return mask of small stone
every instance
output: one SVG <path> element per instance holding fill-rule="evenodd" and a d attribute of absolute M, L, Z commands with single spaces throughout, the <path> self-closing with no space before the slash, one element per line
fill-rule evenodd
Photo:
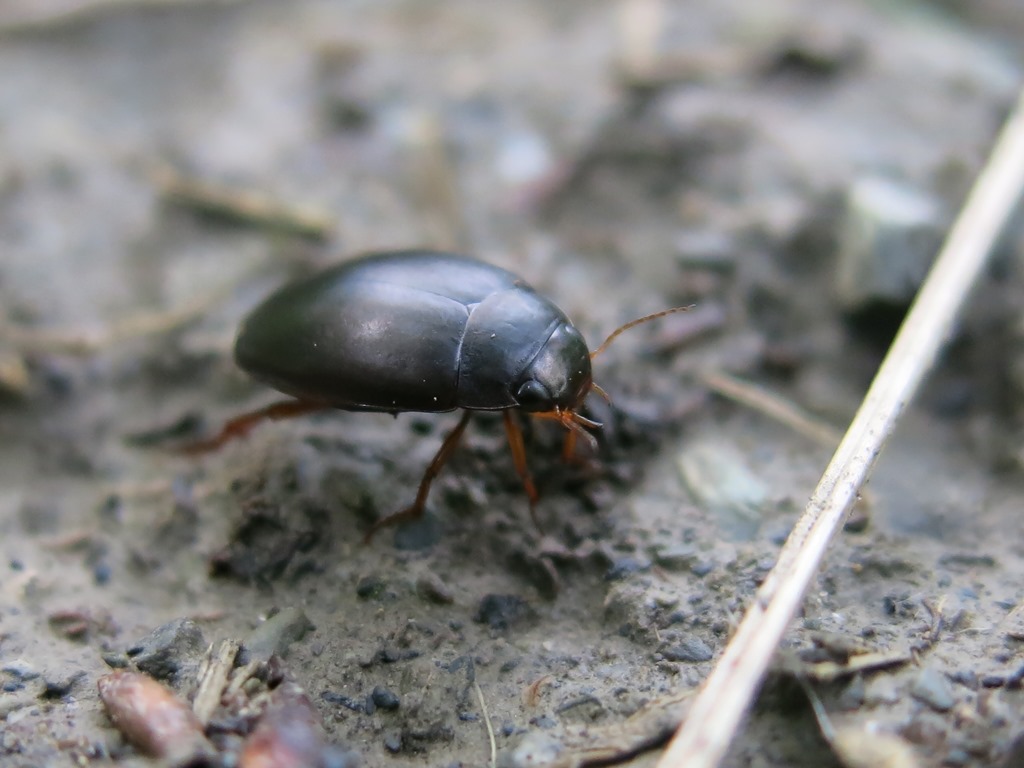
<path fill-rule="evenodd" d="M 107 562 L 98 562 L 93 568 L 93 579 L 95 584 L 99 586 L 104 586 L 108 584 L 113 573 L 112 568 Z"/>
<path fill-rule="evenodd" d="M 70 694 L 78 681 L 87 675 L 84 671 L 78 671 L 58 679 L 44 679 L 44 688 L 40 695 L 41 698 L 52 699 L 59 699 Z"/>
<path fill-rule="evenodd" d="M 376 686 L 371 693 L 371 699 L 376 707 L 385 711 L 393 711 L 398 709 L 400 705 L 400 698 L 394 693 L 388 689 L 382 686 Z"/>
<path fill-rule="evenodd" d="M 856 711 L 862 707 L 864 703 L 866 694 L 866 685 L 862 676 L 857 676 L 850 681 L 844 688 L 841 693 L 838 700 L 839 707 L 843 710 L 848 711 Z"/>
<path fill-rule="evenodd" d="M 716 567 L 714 561 L 706 560 L 694 564 L 690 570 L 696 576 L 701 578 L 713 572 Z"/>
<path fill-rule="evenodd" d="M 605 581 L 615 581 L 623 579 L 635 573 L 639 573 L 648 570 L 652 564 L 648 561 L 630 557 L 625 557 L 614 561 L 605 574 Z"/>
<path fill-rule="evenodd" d="M 958 768 L 961 766 L 966 766 L 971 764 L 972 760 L 967 751 L 961 748 L 952 748 L 946 755 L 942 763 L 944 767 L 951 768 Z M 1006 766 L 1016 765 L 1019 763 L 1012 763 L 1006 762 Z"/>
<path fill-rule="evenodd" d="M 750 468 L 743 454 L 732 444 L 715 439 L 698 439 L 688 444 L 687 448 L 678 456 L 677 463 L 680 475 L 696 504 L 714 515 L 720 529 L 727 538 L 736 541 L 748 541 L 753 539 L 761 524 L 763 511 L 768 503 L 767 489 L 764 483 Z"/>
<path fill-rule="evenodd" d="M 275 654 L 285 658 L 291 645 L 300 641 L 309 632 L 316 629 L 301 608 L 293 607 L 284 609 L 270 617 L 252 632 L 243 644 L 252 661 L 265 661 Z"/>
<path fill-rule="evenodd" d="M 201 628 L 193 621 L 186 619 L 178 619 L 159 627 L 127 650 L 127 654 L 133 661 L 138 669 L 155 679 L 172 681 L 189 679 L 198 666 L 207 646 Z"/>
<path fill-rule="evenodd" d="M 384 747 L 389 753 L 394 754 L 401 752 L 402 746 L 401 733 L 392 733 L 386 735 L 384 738 Z"/>
<path fill-rule="evenodd" d="M 338 705 L 357 713 L 365 713 L 367 709 L 365 702 L 337 692 L 331 691 L 323 691 L 320 696 L 326 703 Z"/>
<path fill-rule="evenodd" d="M 916 699 L 926 704 L 938 712 L 950 711 L 956 702 L 955 693 L 950 683 L 943 674 L 930 667 L 924 667 L 913 681 L 910 693 Z"/>
<path fill-rule="evenodd" d="M 425 600 L 438 604 L 452 604 L 454 601 L 454 596 L 450 588 L 437 575 L 432 572 L 427 572 L 419 577 L 416 582 L 416 593 Z"/>
<path fill-rule="evenodd" d="M 886 705 L 892 705 L 898 703 L 901 697 L 896 681 L 892 676 L 878 675 L 868 680 L 865 686 L 863 697 L 863 706 L 870 708 Z"/>
<path fill-rule="evenodd" d="M 876 304 L 905 307 L 909 304 L 926 274 L 941 241 L 942 233 L 940 206 L 930 195 L 905 183 L 883 177 L 869 176 L 856 181 L 848 192 L 845 216 L 840 228 L 836 288 L 840 304 L 847 311 L 859 311 Z"/>
<path fill-rule="evenodd" d="M 488 594 L 482 598 L 474 618 L 479 623 L 486 623 L 491 629 L 504 630 L 517 623 L 532 616 L 533 612 L 528 603 L 520 597 L 513 595 Z"/>
<path fill-rule="evenodd" d="M 27 681 L 35 679 L 39 676 L 39 672 L 34 669 L 31 664 L 21 658 L 18 658 L 5 662 L 1 670 L 23 681 Z"/>
<path fill-rule="evenodd" d="M 443 531 L 441 523 L 436 515 L 427 510 L 419 518 L 399 524 L 395 529 L 393 544 L 396 549 L 403 551 L 419 551 L 428 549 L 440 541 Z"/>
<path fill-rule="evenodd" d="M 654 560 L 660 567 L 672 572 L 684 572 L 693 568 L 698 562 L 699 556 L 694 547 L 687 544 L 666 545 L 657 549 L 654 554 Z"/>
<path fill-rule="evenodd" d="M 370 575 L 360 579 L 356 587 L 356 594 L 361 599 L 373 599 L 378 598 L 383 595 L 388 583 L 382 578 L 376 575 Z"/>
<path fill-rule="evenodd" d="M 105 664 L 113 669 L 126 669 L 129 665 L 129 659 L 125 653 L 113 652 L 103 653 L 101 657 Z"/>
<path fill-rule="evenodd" d="M 735 269 L 740 249 L 733 236 L 721 230 L 710 229 L 686 230 L 681 232 L 675 237 L 676 261 L 682 267 L 688 269 L 706 269 L 724 272 L 730 272 Z"/>
<path fill-rule="evenodd" d="M 497 763 L 498 768 L 531 768 L 553 764 L 565 755 L 566 748 L 560 739 L 540 731 L 531 731 L 525 735 L 519 743 L 511 748 L 500 753 Z"/>
<path fill-rule="evenodd" d="M 714 655 L 713 649 L 699 637 L 692 636 L 684 639 L 679 643 L 666 648 L 661 651 L 662 656 L 668 661 L 696 663 L 710 661 Z"/>

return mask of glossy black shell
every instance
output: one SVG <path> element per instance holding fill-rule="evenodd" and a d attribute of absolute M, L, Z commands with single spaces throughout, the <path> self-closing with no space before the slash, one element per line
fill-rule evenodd
<path fill-rule="evenodd" d="M 591 366 L 586 343 L 561 310 L 512 273 L 467 257 L 435 251 L 399 251 L 370 255 L 341 264 L 278 290 L 256 308 L 245 321 L 235 344 L 236 363 L 254 377 L 292 396 L 348 410 L 441 412 L 454 409 L 495 410 L 518 407 L 532 411 L 576 408 L 591 387 Z"/>

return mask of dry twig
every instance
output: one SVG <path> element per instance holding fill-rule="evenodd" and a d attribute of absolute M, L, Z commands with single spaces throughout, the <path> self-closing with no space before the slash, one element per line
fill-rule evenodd
<path fill-rule="evenodd" d="M 795 404 L 764 388 L 722 372 L 708 370 L 700 374 L 701 381 L 717 394 L 735 401 L 769 417 L 797 432 L 829 448 L 838 445 L 841 439 L 841 434 L 830 425 L 805 412 Z"/>
<path fill-rule="evenodd" d="M 1022 93 L 963 209 L 878 372 L 860 408 L 766 580 L 694 703 L 690 713 L 658 763 L 659 768 L 711 768 L 719 764 L 755 693 L 782 636 L 796 612 L 832 538 L 855 501 L 884 444 L 954 326 L 955 319 L 1001 231 L 1018 202 L 1024 182 L 1024 97 Z"/>
<path fill-rule="evenodd" d="M 334 231 L 335 220 L 328 212 L 282 202 L 252 191 L 212 182 L 183 174 L 168 166 L 155 166 L 151 171 L 152 181 L 166 200 L 202 213 L 256 228 L 295 235 L 318 241 L 329 240 Z"/>

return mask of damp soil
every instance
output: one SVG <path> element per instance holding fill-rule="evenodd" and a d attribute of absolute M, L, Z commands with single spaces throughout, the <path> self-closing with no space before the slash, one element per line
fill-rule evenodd
<path fill-rule="evenodd" d="M 947 228 L 1021 82 L 1020 20 L 1000 3 L 724 2 L 291 2 L 150 2 L 12 3 L 0 10 L 0 625 L 0 766 L 153 765 L 111 725 L 96 688 L 111 666 L 136 666 L 190 698 L 206 647 L 224 639 L 272 649 L 318 710 L 336 766 L 487 766 L 493 743 L 502 765 L 570 765 L 574 749 L 618 743 L 604 758 L 652 766 L 668 726 L 635 717 L 696 689 L 711 669 L 830 457 L 830 447 L 708 389 L 709 370 L 765 386 L 839 432 L 855 410 L 905 304 L 890 298 L 843 313 L 835 279 L 847 193 L 864 177 L 893 177 L 937 200 L 936 226 Z M 771 768 L 859 764 L 823 739 L 807 690 L 843 733 L 893 737 L 922 767 L 1024 764 L 1022 479 L 1020 356 L 1021 238 L 1011 233 L 948 350 L 882 456 L 861 502 L 833 547 L 725 764 Z M 518 273 L 560 305 L 594 345 L 622 322 L 668 306 L 694 303 L 695 310 L 629 331 L 595 361 L 595 378 L 611 399 L 589 398 L 587 415 L 603 424 L 596 448 L 563 463 L 558 425 L 523 422 L 541 500 L 534 525 L 497 417 L 479 415 L 433 489 L 425 519 L 362 539 L 373 521 L 405 506 L 456 415 L 325 413 L 265 425 L 213 454 L 189 458 L 172 449 L 277 396 L 233 367 L 230 344 L 241 317 L 275 286 L 362 251 L 417 246 L 463 250 Z M 890 660 L 857 672 L 849 661 L 871 653 Z M 234 764 L 229 741 L 216 764 Z"/>

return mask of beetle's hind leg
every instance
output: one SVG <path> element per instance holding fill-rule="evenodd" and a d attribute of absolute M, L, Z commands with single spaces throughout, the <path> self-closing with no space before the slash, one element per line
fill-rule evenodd
<path fill-rule="evenodd" d="M 431 485 L 455 450 L 461 437 L 465 430 L 470 418 L 471 411 L 465 410 L 456 426 L 445 438 L 441 446 L 429 465 L 421 481 L 414 501 L 409 507 L 380 519 L 374 523 L 364 536 L 364 543 L 369 543 L 376 532 L 382 528 L 391 526 L 404 521 L 417 519 L 422 516 Z"/>
<path fill-rule="evenodd" d="M 322 403 L 304 400 L 291 399 L 276 402 L 258 409 L 238 415 L 225 423 L 219 432 L 211 437 L 184 445 L 179 449 L 182 453 L 193 455 L 214 451 L 232 440 L 245 436 L 261 422 L 269 420 L 273 421 L 296 417 L 305 414 L 328 409 L 332 407 Z"/>
<path fill-rule="evenodd" d="M 526 461 L 526 452 L 522 432 L 510 409 L 503 411 L 503 419 L 515 467 L 523 485 L 528 498 L 531 518 L 538 531 L 543 532 L 536 514 L 536 508 L 539 497 Z"/>

